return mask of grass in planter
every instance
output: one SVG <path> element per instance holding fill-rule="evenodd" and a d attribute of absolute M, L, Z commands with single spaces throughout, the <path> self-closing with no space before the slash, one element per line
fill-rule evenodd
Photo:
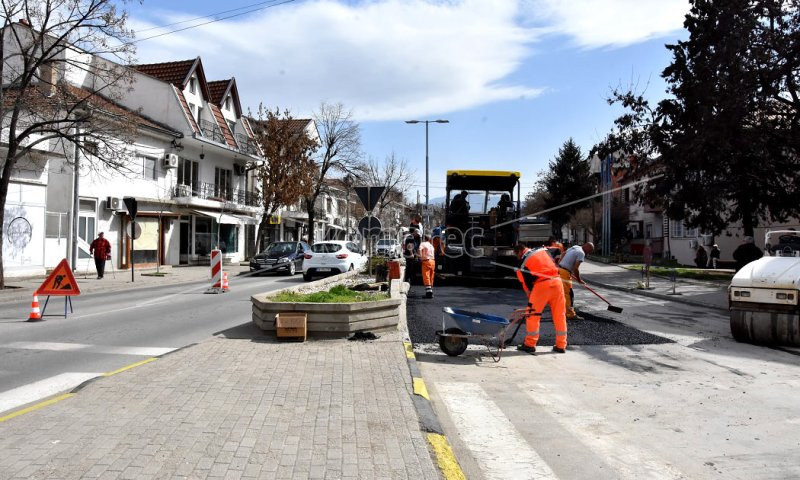
<path fill-rule="evenodd" d="M 374 294 L 370 293 L 353 291 L 342 285 L 338 285 L 331 288 L 330 290 L 305 294 L 293 292 L 282 292 L 270 298 L 271 301 L 276 302 L 315 303 L 348 303 L 383 300 L 389 298 L 388 293 L 380 293 Z"/>

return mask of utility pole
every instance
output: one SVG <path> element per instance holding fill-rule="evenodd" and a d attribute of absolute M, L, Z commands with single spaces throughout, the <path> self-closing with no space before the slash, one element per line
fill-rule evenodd
<path fill-rule="evenodd" d="M 426 215 L 425 224 L 430 230 L 430 220 L 429 173 L 429 151 L 428 147 L 429 143 L 428 139 L 429 127 L 429 123 L 449 123 L 449 120 L 439 119 L 435 120 L 410 120 L 405 122 L 409 124 L 425 123 L 425 211 Z M 417 202 L 419 205 L 419 197 Z"/>

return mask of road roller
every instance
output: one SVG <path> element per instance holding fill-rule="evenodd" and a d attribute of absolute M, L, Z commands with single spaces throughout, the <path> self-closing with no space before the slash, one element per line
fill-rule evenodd
<path fill-rule="evenodd" d="M 800 346 L 800 253 L 800 232 L 792 230 L 768 231 L 765 236 L 765 256 L 744 266 L 733 278 L 728 290 L 730 314 L 730 322 L 732 334 L 736 341 L 765 345 Z"/>

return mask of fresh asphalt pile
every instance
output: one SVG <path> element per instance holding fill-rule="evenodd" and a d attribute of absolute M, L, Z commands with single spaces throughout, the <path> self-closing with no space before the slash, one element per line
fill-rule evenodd
<path fill-rule="evenodd" d="M 524 307 L 528 302 L 523 292 L 512 284 L 495 287 L 479 286 L 473 283 L 469 285 L 448 285 L 435 288 L 435 299 L 424 299 L 423 287 L 413 285 L 408 297 L 407 308 L 408 325 L 411 341 L 416 344 L 438 342 L 434 331 L 441 330 L 442 310 L 446 306 L 508 318 L 514 309 Z M 632 345 L 670 343 L 669 339 L 650 334 L 625 325 L 610 318 L 611 314 L 590 314 L 578 311 L 585 319 L 568 321 L 568 344 L 573 345 Z M 539 345 L 553 346 L 555 338 L 553 324 L 548 307 L 544 313 L 540 327 L 540 336 Z M 515 345 L 524 341 L 524 325 L 508 344 Z"/>

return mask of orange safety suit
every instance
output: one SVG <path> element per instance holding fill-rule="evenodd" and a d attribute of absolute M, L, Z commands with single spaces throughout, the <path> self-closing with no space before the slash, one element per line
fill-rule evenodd
<path fill-rule="evenodd" d="M 434 279 L 435 269 L 435 247 L 429 242 L 422 242 L 419 247 L 419 254 L 421 262 L 421 269 L 423 285 L 428 289 L 432 288 Z"/>
<path fill-rule="evenodd" d="M 538 342 L 541 316 L 545 306 L 549 304 L 553 320 L 555 332 L 555 347 L 565 349 L 567 345 L 567 330 L 564 293 L 561 280 L 556 266 L 546 248 L 535 250 L 526 249 L 523 252 L 520 268 L 516 273 L 528 298 L 528 312 L 526 312 L 526 333 L 524 345 L 534 348 Z"/>

